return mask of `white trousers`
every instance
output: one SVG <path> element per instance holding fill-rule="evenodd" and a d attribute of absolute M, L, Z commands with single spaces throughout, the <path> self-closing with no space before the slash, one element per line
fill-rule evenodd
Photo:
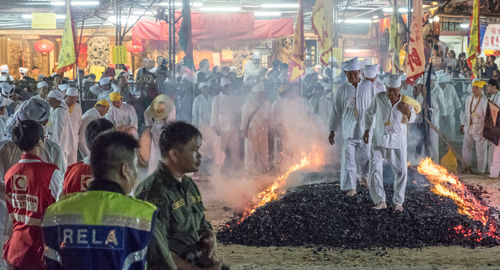
<path fill-rule="evenodd" d="M 407 184 L 407 154 L 406 147 L 402 147 L 401 149 L 392 149 L 380 147 L 374 147 L 371 152 L 369 185 L 370 195 L 374 203 L 377 204 L 381 202 L 386 202 L 386 196 L 383 184 L 383 164 L 385 159 L 390 164 L 395 175 L 393 186 L 394 190 L 393 201 L 394 204 L 401 205 L 404 203 L 406 186 Z"/>
<path fill-rule="evenodd" d="M 439 163 L 440 159 L 439 150 L 439 134 L 432 129 L 429 131 L 430 139 L 430 156 L 432 160 L 436 163 Z"/>
<path fill-rule="evenodd" d="M 488 159 L 487 158 L 488 153 L 487 152 L 487 148 L 488 142 L 482 135 L 470 134 L 465 134 L 464 136 L 462 150 L 462 154 L 464 162 L 464 167 L 470 168 L 472 160 L 472 152 L 475 145 L 477 157 L 477 167 L 478 173 L 484 173 L 486 169 Z"/>
<path fill-rule="evenodd" d="M 488 152 L 490 160 L 489 165 L 490 163 L 489 168 L 490 174 L 488 175 L 492 178 L 496 178 L 499 176 L 500 170 L 500 142 L 498 146 L 490 142 L 488 142 Z"/>
<path fill-rule="evenodd" d="M 221 149 L 222 153 L 229 149 L 230 157 L 230 168 L 235 170 L 240 168 L 241 164 L 240 149 L 239 132 L 237 130 L 233 131 L 232 130 L 230 131 L 222 131 L 220 135 Z"/>
<path fill-rule="evenodd" d="M 267 128 L 262 130 L 250 130 L 248 136 L 245 140 L 245 147 L 244 162 L 245 168 L 248 172 L 261 173 L 266 172 L 269 167 L 268 141 L 268 132 Z"/>
<path fill-rule="evenodd" d="M 347 190 L 356 189 L 357 185 L 358 178 L 367 178 L 369 169 L 370 144 L 366 144 L 360 139 L 344 139 L 341 164 L 341 169 L 340 184 L 341 190 Z"/>

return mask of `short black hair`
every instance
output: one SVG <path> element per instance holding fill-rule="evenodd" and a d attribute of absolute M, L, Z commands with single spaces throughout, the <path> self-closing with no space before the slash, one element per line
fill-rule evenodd
<path fill-rule="evenodd" d="M 495 86 L 497 89 L 497 90 L 499 89 L 499 85 L 497 81 L 498 80 L 492 79 L 491 78 L 488 82 L 488 84 Z"/>
<path fill-rule="evenodd" d="M 25 120 L 20 122 L 13 128 L 12 135 L 12 139 L 16 146 L 20 148 L 23 151 L 28 151 L 33 150 L 38 143 L 40 139 L 44 139 L 44 132 L 43 128 L 40 124 L 35 121 L 31 120 Z"/>
<path fill-rule="evenodd" d="M 160 138 L 159 142 L 161 154 L 162 157 L 167 157 L 169 150 L 176 146 L 180 144 L 185 145 L 191 140 L 196 137 L 202 137 L 201 132 L 197 128 L 190 124 L 180 121 L 172 122 L 164 126 Z"/>
<path fill-rule="evenodd" d="M 123 162 L 132 163 L 136 154 L 135 150 L 140 146 L 138 142 L 132 135 L 117 131 L 108 131 L 97 136 L 94 141 L 91 148 L 90 161 L 94 178 L 107 178 L 112 170 L 119 170 Z"/>
<path fill-rule="evenodd" d="M 104 118 L 100 118 L 92 121 L 88 124 L 86 128 L 85 133 L 86 142 L 88 147 L 91 148 L 94 140 L 99 134 L 111 129 L 114 128 L 114 124 L 108 120 Z"/>

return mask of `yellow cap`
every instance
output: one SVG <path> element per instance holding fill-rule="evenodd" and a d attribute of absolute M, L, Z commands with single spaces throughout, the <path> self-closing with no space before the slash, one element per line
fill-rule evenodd
<path fill-rule="evenodd" d="M 120 93 L 116 92 L 113 92 L 109 95 L 110 101 L 115 102 L 121 100 L 122 97 Z"/>
<path fill-rule="evenodd" d="M 482 88 L 483 88 L 486 83 L 485 81 L 477 80 L 476 79 L 472 81 L 472 85 L 475 86 Z"/>
<path fill-rule="evenodd" d="M 95 106 L 97 105 L 101 105 L 105 107 L 109 107 L 109 104 L 107 100 L 102 99 L 100 100 L 97 102 L 96 102 Z"/>

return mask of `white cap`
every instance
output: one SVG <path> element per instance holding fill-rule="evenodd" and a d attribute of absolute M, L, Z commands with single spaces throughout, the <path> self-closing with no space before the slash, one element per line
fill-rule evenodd
<path fill-rule="evenodd" d="M 64 93 L 58 90 L 53 90 L 49 92 L 48 97 L 49 98 L 53 98 L 60 101 L 63 101 L 64 97 Z"/>
<path fill-rule="evenodd" d="M 376 65 L 365 65 L 364 70 L 364 76 L 367 78 L 375 78 L 377 76 L 379 68 L 379 64 L 374 64 Z"/>
<path fill-rule="evenodd" d="M 19 73 L 24 74 L 26 74 L 28 71 L 28 69 L 23 67 L 20 67 L 19 69 Z"/>
<path fill-rule="evenodd" d="M 3 107 L 4 107 L 8 106 L 12 104 L 12 100 L 8 98 L 6 98 L 2 96 L 0 96 L 0 108 Z"/>
<path fill-rule="evenodd" d="M 362 66 L 358 59 L 358 57 L 355 57 L 350 60 L 346 62 L 346 65 L 344 69 L 346 71 L 352 71 L 361 70 Z"/>
<path fill-rule="evenodd" d="M 109 84 L 111 82 L 111 78 L 107 77 L 104 77 L 99 80 L 99 85 L 103 86 Z"/>
<path fill-rule="evenodd" d="M 446 83 L 448 81 L 447 74 L 443 73 L 441 73 L 437 75 L 437 83 L 441 84 L 442 83 Z"/>
<path fill-rule="evenodd" d="M 26 120 L 32 120 L 41 123 L 49 119 L 50 113 L 50 106 L 44 101 L 40 99 L 36 98 L 31 98 L 22 104 L 19 113 L 18 117 L 21 121 Z"/>
<path fill-rule="evenodd" d="M 200 89 L 204 87 L 208 87 L 210 86 L 210 82 L 208 81 L 202 81 L 204 82 L 200 82 L 198 85 L 199 90 Z"/>
<path fill-rule="evenodd" d="M 43 87 L 48 87 L 48 86 L 47 82 L 43 81 L 37 83 L 37 88 L 39 89 Z"/>
<path fill-rule="evenodd" d="M 452 76 L 450 74 L 446 74 L 447 78 L 447 82 L 452 82 Z"/>
<path fill-rule="evenodd" d="M 1 89 L 1 95 L 8 98 L 12 96 L 14 94 L 15 86 L 11 85 L 7 83 L 3 83 Z"/>
<path fill-rule="evenodd" d="M 257 84 L 253 86 L 252 91 L 254 93 L 263 92 L 265 91 L 264 86 L 262 82 L 261 82 L 257 83 Z"/>
<path fill-rule="evenodd" d="M 231 85 L 232 84 L 230 80 L 231 79 L 225 78 L 227 77 L 222 77 L 221 80 L 221 87 L 223 87 L 227 85 Z"/>
<path fill-rule="evenodd" d="M 252 59 L 255 59 L 260 60 L 261 58 L 260 54 L 256 53 L 252 56 Z"/>
<path fill-rule="evenodd" d="M 389 75 L 384 81 L 387 87 L 392 88 L 400 88 L 401 86 L 401 77 L 396 75 Z"/>
<path fill-rule="evenodd" d="M 97 96 L 99 96 L 99 95 L 102 91 L 99 85 L 97 84 L 94 85 L 89 88 L 89 90 L 90 92 Z"/>
<path fill-rule="evenodd" d="M 9 70 L 8 65 L 1 65 L 0 68 L 0 72 L 3 73 L 9 73 Z"/>
<path fill-rule="evenodd" d="M 64 95 L 69 96 L 78 96 L 79 94 L 78 89 L 73 87 L 71 87 L 66 90 L 66 94 Z"/>
<path fill-rule="evenodd" d="M 66 91 L 69 87 L 70 88 L 69 84 L 62 84 L 58 86 L 58 89 L 62 91 Z"/>

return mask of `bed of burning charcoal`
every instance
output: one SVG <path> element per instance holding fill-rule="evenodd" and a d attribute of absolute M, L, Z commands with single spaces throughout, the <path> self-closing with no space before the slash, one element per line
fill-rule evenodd
<path fill-rule="evenodd" d="M 441 245 L 460 245 L 470 247 L 500 245 L 499 237 L 498 212 L 492 207 L 486 213 L 488 221 L 485 225 L 459 213 L 457 205 L 453 200 L 436 194 L 430 191 L 429 182 L 412 169 L 409 174 L 409 179 L 403 213 L 394 212 L 391 206 L 392 188 L 388 182 L 385 187 L 389 208 L 385 210 L 375 211 L 367 188 L 361 187 L 356 197 L 346 197 L 340 189 L 338 182 L 315 184 L 307 184 L 289 189 L 281 199 L 270 202 L 259 208 L 251 215 L 243 219 L 237 215 L 219 230 L 218 237 L 219 242 L 255 246 L 303 246 L 314 245 L 358 249 L 377 247 L 417 247 Z M 469 193 L 479 196 L 483 191 L 469 187 Z M 393 179 L 389 174 L 385 179 Z"/>

